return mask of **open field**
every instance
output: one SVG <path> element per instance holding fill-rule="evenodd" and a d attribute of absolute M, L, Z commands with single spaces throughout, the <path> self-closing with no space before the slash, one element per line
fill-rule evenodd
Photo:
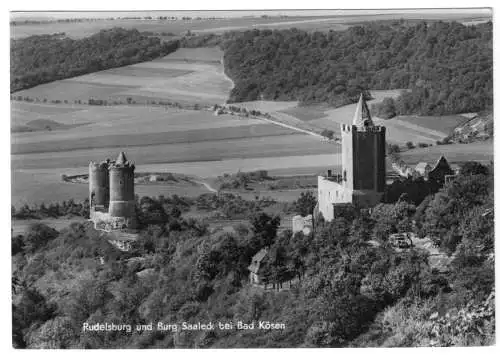
<path fill-rule="evenodd" d="M 459 115 L 447 115 L 443 116 L 399 116 L 393 119 L 399 122 L 403 122 L 438 131 L 442 133 L 448 135 L 456 127 L 468 120 L 466 117 Z"/>
<path fill-rule="evenodd" d="M 265 124 L 260 120 L 228 115 L 222 115 L 218 116 L 209 111 L 199 111 L 175 109 L 167 109 L 157 106 L 82 106 L 76 107 L 66 106 L 63 111 L 59 111 L 56 105 L 40 105 L 34 109 L 30 103 L 11 102 L 12 110 L 11 125 L 26 125 L 29 121 L 37 119 L 49 119 L 62 124 L 72 125 L 79 124 L 84 126 L 79 127 L 78 136 L 87 136 L 121 134 L 135 134 L 168 131 L 183 131 L 237 126 Z M 35 141 L 58 140 L 61 136 L 65 139 L 71 138 L 71 131 L 61 135 L 57 133 L 46 133 L 44 137 L 38 133 Z M 20 140 L 24 136 L 19 136 Z M 49 113 L 54 110 L 53 114 Z"/>
<path fill-rule="evenodd" d="M 285 112 L 287 109 L 298 106 L 298 101 L 249 101 L 247 102 L 241 102 L 229 104 L 229 105 L 233 105 L 238 107 L 245 108 L 248 110 L 258 110 L 262 112 L 270 112 L 281 111 Z"/>
<path fill-rule="evenodd" d="M 126 147 L 147 146 L 166 144 L 196 143 L 201 142 L 256 138 L 290 135 L 296 133 L 292 130 L 267 124 L 260 124 L 258 125 L 250 125 L 193 130 L 160 132 L 137 134 L 110 135 L 106 136 L 98 136 L 91 138 L 81 138 L 39 142 L 21 143 L 13 143 L 11 149 L 12 154 L 38 153 L 41 152 L 55 152 L 68 151 L 80 149 L 90 149 L 115 147 L 120 148 Z"/>
<path fill-rule="evenodd" d="M 130 105 L 96 106 L 74 103 L 74 93 L 94 96 L 92 90 L 97 88 L 104 99 L 134 92 L 148 97 L 146 89 L 161 86 L 160 90 L 171 101 L 185 96 L 183 91 L 192 96 L 195 88 L 205 96 L 217 95 L 224 102 L 231 82 L 224 77 L 220 61 L 222 53 L 216 49 L 182 49 L 160 60 L 101 72 L 44 85 L 15 94 L 42 99 L 55 91 L 66 96 L 67 104 L 35 103 L 12 101 L 11 127 L 28 126 L 34 121 L 45 124 L 60 124 L 59 128 L 48 131 L 11 133 L 12 198 L 14 204 L 70 199 L 81 200 L 87 197 L 87 186 L 83 184 L 68 184 L 61 181 L 61 175 L 86 174 L 89 161 L 115 157 L 119 151 L 125 151 L 128 157 L 137 164 L 137 171 L 167 171 L 206 177 L 247 170 L 264 169 L 272 170 L 306 166 L 334 166 L 339 145 L 319 141 L 314 137 L 261 120 L 231 115 L 216 115 L 210 111 L 187 110 L 142 104 Z M 168 185 L 137 185 L 138 195 L 180 194 L 194 196 L 210 190 L 201 184 L 192 184 L 188 186 Z M 207 78 L 207 74 L 216 74 L 226 89 Z M 282 108 L 283 104 L 268 103 L 276 109 Z M 108 98 L 104 96 L 110 87 Z M 164 77 L 157 72 L 165 71 Z M 191 97 L 190 102 L 198 99 Z M 44 86 L 48 89 L 44 94 Z"/>
<path fill-rule="evenodd" d="M 72 198 L 77 201 L 81 201 L 88 197 L 88 184 L 80 183 L 70 183 L 62 181 L 61 174 L 66 173 L 75 174 L 83 174 L 87 172 L 88 168 L 83 169 L 66 169 L 62 171 L 51 169 L 44 169 L 36 172 L 19 170 L 13 170 L 11 176 L 12 183 L 11 194 L 12 205 L 16 206 L 20 206 L 24 204 L 35 204 L 67 201 Z M 179 184 L 151 184 L 143 185 L 138 183 L 135 187 L 135 191 L 138 196 L 145 196 L 156 197 L 159 195 L 169 196 L 175 194 L 182 196 L 196 197 L 204 193 L 208 193 L 210 191 L 200 184 L 193 184 L 181 183 Z"/>
<path fill-rule="evenodd" d="M 216 177 L 225 173 L 234 173 L 238 171 L 251 171 L 263 169 L 268 169 L 272 175 L 314 174 L 339 165 L 341 157 L 331 154 L 320 154 L 316 155 L 305 155 L 251 158 L 230 158 L 218 161 L 202 161 L 149 164 L 137 162 L 136 172 L 159 171 L 179 173 L 196 176 L 203 178 Z M 85 174 L 88 170 L 88 161 L 92 158 L 85 158 L 82 166 L 72 166 L 64 168 L 59 167 L 31 169 L 24 169 L 14 165 L 11 173 L 12 189 L 12 203 L 16 206 L 24 204 L 67 200 L 71 198 L 78 200 L 82 200 L 88 197 L 88 184 L 65 183 L 61 178 L 61 174 L 72 175 Z M 175 193 L 179 195 L 194 196 L 210 191 L 201 184 L 180 187 L 175 185 L 158 185 L 136 185 L 136 191 L 139 196 L 157 196 L 162 194 L 167 196 Z M 300 193 L 293 192 L 277 192 L 276 196 L 280 198 L 290 198 L 293 194 L 300 195 Z M 51 164 L 57 166 L 58 160 Z M 131 154 L 129 159 L 136 160 Z M 168 155 L 162 159 L 168 161 Z"/>
<path fill-rule="evenodd" d="M 34 35 L 59 33 L 64 32 L 68 36 L 75 38 L 80 38 L 89 36 L 103 29 L 108 29 L 114 27 L 122 27 L 128 29 L 136 29 L 140 31 L 159 32 L 167 32 L 180 35 L 188 31 L 195 32 L 216 32 L 245 29 L 250 29 L 257 26 L 278 27 L 281 25 L 288 27 L 298 27 L 302 24 L 307 27 L 316 22 L 321 23 L 325 21 L 325 17 L 290 17 L 282 19 L 274 18 L 249 17 L 247 18 L 238 18 L 186 20 L 152 20 L 128 19 L 102 20 L 74 23 L 28 24 L 24 25 L 11 26 L 11 38 L 19 38 Z M 327 17 L 327 20 L 332 18 Z"/>
<path fill-rule="evenodd" d="M 471 161 L 486 162 L 493 161 L 494 155 L 494 146 L 492 141 L 487 141 L 485 142 L 478 142 L 467 144 L 455 144 L 435 146 L 424 148 L 417 148 L 407 151 L 401 153 L 401 157 L 408 165 L 414 165 L 420 162 L 427 162 L 433 165 L 443 154 L 450 163 L 461 163 L 467 161 Z"/>
<path fill-rule="evenodd" d="M 387 128 L 387 141 L 393 143 L 403 144 L 408 141 L 417 142 L 433 143 L 446 137 L 455 126 L 466 119 L 458 115 L 453 116 L 431 117 L 407 116 L 386 120 L 378 118 L 374 118 L 374 122 L 378 124 L 383 125 Z M 265 102 L 254 102 L 256 108 L 262 103 L 262 109 L 268 108 L 270 113 L 276 117 L 281 118 L 288 123 L 294 123 L 297 127 L 302 121 L 303 127 L 316 129 L 329 129 L 334 131 L 338 134 L 343 123 L 350 123 L 355 111 L 357 104 L 352 104 L 333 109 L 326 106 L 313 105 L 309 106 L 299 106 L 293 102 L 279 102 L 275 109 Z M 402 90 L 371 90 L 373 99 L 367 102 L 370 104 L 378 103 L 387 97 L 398 97 Z"/>
<path fill-rule="evenodd" d="M 152 164 L 200 161 L 213 161 L 231 159 L 262 158 L 301 155 L 312 155 L 338 152 L 339 146 L 335 144 L 327 143 L 316 140 L 311 136 L 300 134 L 291 134 L 289 135 L 240 139 L 231 139 L 223 141 L 206 141 L 186 143 L 137 146 L 133 147 L 123 146 L 119 149 L 126 152 L 129 158 L 140 164 Z M 13 155 L 11 163 L 13 168 L 30 169 L 36 169 L 82 167 L 88 165 L 89 160 L 105 159 L 116 156 L 118 149 L 108 147 L 103 148 L 75 150 L 60 152 L 50 152 Z"/>
<path fill-rule="evenodd" d="M 14 93 L 13 95 L 38 99 L 56 100 L 72 103 L 79 101 L 86 103 L 91 99 L 104 100 L 111 104 L 117 102 L 126 104 L 130 100 L 141 103 L 155 101 L 164 101 L 195 104 L 211 104 L 222 103 L 226 100 L 232 85 L 231 81 L 225 77 L 221 60 L 223 54 L 221 50 L 214 48 L 183 49 L 183 48 L 163 58 L 119 68 L 115 68 L 41 85 Z"/>
<path fill-rule="evenodd" d="M 483 13 L 470 11 L 470 14 L 460 13 L 425 13 L 408 11 L 404 12 L 377 14 L 348 14 L 344 12 L 337 15 L 317 16 L 289 16 L 285 18 L 273 17 L 245 17 L 245 13 L 241 13 L 241 17 L 223 18 L 219 19 L 163 20 L 149 19 L 151 20 L 133 19 L 100 20 L 72 23 L 24 24 L 10 27 L 10 38 L 19 38 L 34 35 L 59 33 L 63 32 L 73 38 L 79 38 L 89 36 L 103 29 L 108 29 L 114 27 L 120 27 L 158 33 L 172 33 L 176 35 L 181 35 L 189 31 L 196 33 L 219 33 L 236 30 L 240 31 L 254 28 L 273 29 L 297 28 L 310 31 L 342 30 L 352 25 L 356 25 L 367 21 L 390 20 L 398 20 L 402 18 L 415 21 L 424 19 L 428 21 L 443 20 L 451 20 L 460 21 L 466 24 L 476 24 L 491 19 Z"/>

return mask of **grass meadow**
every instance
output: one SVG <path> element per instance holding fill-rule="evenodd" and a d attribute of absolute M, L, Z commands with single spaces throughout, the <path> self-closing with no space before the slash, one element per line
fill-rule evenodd
<path fill-rule="evenodd" d="M 245 12 L 238 18 L 175 20 L 155 20 L 131 19 L 99 20 L 75 23 L 24 24 L 10 27 L 10 38 L 19 38 L 43 34 L 64 33 L 71 38 L 80 38 L 89 36 L 103 29 L 108 29 L 114 27 L 120 27 L 158 33 L 171 33 L 175 36 L 179 36 L 189 31 L 195 33 L 221 33 L 227 31 L 237 31 L 250 30 L 255 28 L 264 29 L 284 29 L 293 27 L 308 31 L 344 30 L 350 26 L 359 24 L 367 21 L 388 20 L 398 20 L 402 17 L 408 20 L 418 21 L 424 19 L 430 21 L 443 19 L 461 21 L 467 24 L 472 24 L 486 21 L 490 19 L 481 14 L 474 15 L 445 13 L 438 14 L 411 12 L 392 14 L 388 12 L 381 14 L 360 15 L 316 16 L 289 16 L 285 18 L 271 17 L 245 17 Z M 169 40 L 172 35 L 164 37 Z"/>
<path fill-rule="evenodd" d="M 484 142 L 477 142 L 466 144 L 435 145 L 427 148 L 417 148 L 407 151 L 401 153 L 401 157 L 408 165 L 415 165 L 419 162 L 427 162 L 433 165 L 443 154 L 450 163 L 462 163 L 468 161 L 476 161 L 486 163 L 493 161 L 494 155 L 494 145 L 492 141 L 486 141 Z"/>
<path fill-rule="evenodd" d="M 408 140 L 415 143 L 422 142 L 435 144 L 437 140 L 441 140 L 448 135 L 453 128 L 466 120 L 465 118 L 459 115 L 452 115 L 448 116 L 400 116 L 392 119 L 386 120 L 378 118 L 374 118 L 374 122 L 386 127 L 387 131 L 386 135 L 388 142 L 399 144 L 405 144 Z M 283 107 L 277 111 L 296 118 L 314 127 L 330 129 L 339 134 L 342 123 L 349 123 L 354 115 L 356 104 L 353 104 L 333 109 L 323 106 L 297 106 Z M 367 103 L 372 104 L 382 101 L 386 97 L 398 97 L 402 90 L 372 90 L 371 93 L 374 98 Z"/>
<path fill-rule="evenodd" d="M 289 27 L 293 26 L 301 28 L 309 28 L 316 23 L 321 23 L 323 27 L 326 20 L 328 22 L 334 21 L 339 22 L 340 18 L 322 17 L 289 17 L 284 19 L 274 18 L 251 17 L 246 18 L 197 19 L 187 20 L 152 20 L 130 19 L 100 20 L 76 23 L 24 24 L 10 27 L 10 38 L 20 38 L 34 35 L 60 33 L 63 32 L 68 36 L 74 38 L 80 38 L 89 36 L 102 30 L 114 27 L 122 27 L 128 29 L 136 29 L 140 31 L 158 32 L 159 33 L 165 32 L 180 35 L 188 31 L 195 32 L 220 32 L 234 30 L 252 29 L 256 26 L 269 27 L 273 28 L 282 26 Z"/>

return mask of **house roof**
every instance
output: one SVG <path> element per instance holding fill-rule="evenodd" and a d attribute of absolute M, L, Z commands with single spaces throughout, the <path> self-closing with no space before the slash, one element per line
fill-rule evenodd
<path fill-rule="evenodd" d="M 436 162 L 432 170 L 434 170 L 440 165 L 444 165 L 450 167 L 445 157 L 442 155 Z"/>
<path fill-rule="evenodd" d="M 249 271 L 256 273 L 258 272 L 262 261 L 267 255 L 268 253 L 268 248 L 264 248 L 260 250 L 252 257 L 251 265 L 248 268 Z"/>
<path fill-rule="evenodd" d="M 356 127 L 374 126 L 369 109 L 364 97 L 363 93 L 361 93 L 355 112 L 352 124 L 358 126 Z"/>
<path fill-rule="evenodd" d="M 430 165 L 426 162 L 420 162 L 415 166 L 415 170 L 420 173 L 422 174 L 425 173 L 426 169 L 430 167 Z"/>
<path fill-rule="evenodd" d="M 453 171 L 451 167 L 445 157 L 442 155 L 436 162 L 433 166 L 426 162 L 422 162 L 418 163 L 415 167 L 415 170 L 419 173 L 423 175 L 427 170 L 429 174 L 433 172 L 440 167 L 446 167 L 450 169 L 450 171 Z"/>

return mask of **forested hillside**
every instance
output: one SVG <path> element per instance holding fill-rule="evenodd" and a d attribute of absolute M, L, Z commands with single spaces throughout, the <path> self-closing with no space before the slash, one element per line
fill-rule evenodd
<path fill-rule="evenodd" d="M 325 102 L 337 106 L 353 102 L 361 90 L 374 89 L 410 89 L 394 104 L 394 111 L 399 114 L 445 114 L 478 111 L 493 105 L 492 87 L 493 83 L 492 22 L 473 26 L 467 26 L 454 22 L 442 22 L 410 24 L 401 21 L 390 24 L 376 22 L 350 28 L 344 31 L 317 32 L 311 33 L 295 29 L 287 30 L 254 30 L 236 34 L 224 43 L 226 72 L 236 83 L 230 95 L 233 102 L 261 99 L 272 100 L 299 100 L 303 103 Z"/>
<path fill-rule="evenodd" d="M 491 169 L 476 163 L 468 163 L 462 169 L 461 175 L 417 206 L 401 198 L 397 203 L 377 205 L 371 214 L 346 210 L 343 216 L 327 223 L 319 222 L 312 236 L 293 235 L 288 231 L 277 234 L 280 219 L 261 212 L 256 205 L 250 215 L 250 226 L 240 225 L 232 232 L 212 232 L 201 222 L 183 218 L 191 203 L 201 204 L 199 199 L 193 202 L 177 197 L 152 199 L 143 197 L 136 207 L 144 230 L 131 253 L 121 253 L 106 242 L 106 234 L 97 232 L 90 225 L 74 224 L 59 233 L 43 225 L 35 225 L 25 235 L 12 237 L 13 275 L 13 344 L 20 348 L 195 348 L 393 346 L 445 346 L 488 345 L 494 343 L 494 240 L 493 179 Z M 398 249 L 391 246 L 388 238 L 391 233 L 407 231 L 412 228 L 434 238 L 434 243 L 443 253 L 454 254 L 446 272 L 433 269 L 427 252 L 419 248 Z M 285 329 L 225 330 L 181 330 L 182 323 L 260 322 L 285 323 Z M 266 289 L 248 284 L 248 269 L 252 256 L 265 246 L 269 247 L 268 257 L 263 269 L 269 283 Z M 83 324 L 124 324 L 132 326 L 130 331 L 83 331 Z M 156 328 L 158 322 L 178 325 L 177 331 Z M 152 323 L 153 330 L 136 330 L 135 325 Z M 291 290 L 276 291 L 290 280 L 295 284 Z M 297 205 L 310 203 L 311 195 L 303 194 Z M 214 194 L 202 200 L 216 205 L 218 197 Z"/>
<path fill-rule="evenodd" d="M 166 43 L 159 38 L 145 35 L 136 30 L 128 30 L 121 28 L 115 28 L 108 30 L 102 30 L 98 33 L 86 38 L 75 40 L 67 37 L 63 34 L 33 36 L 17 40 L 11 40 L 11 72 L 10 88 L 13 92 L 49 82 L 94 72 L 111 68 L 123 66 L 154 59 L 177 50 L 179 43 L 175 41 Z"/>

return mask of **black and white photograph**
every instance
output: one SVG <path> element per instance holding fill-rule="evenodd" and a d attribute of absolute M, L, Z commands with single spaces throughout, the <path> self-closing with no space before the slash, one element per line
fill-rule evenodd
<path fill-rule="evenodd" d="M 483 7 L 375 9 L 346 9 L 348 4 L 337 3 L 338 9 L 295 9 L 200 10 L 112 10 L 82 11 L 48 8 L 44 11 L 9 10 L 10 102 L 10 201 L 10 262 L 9 317 L 12 353 L 24 349 L 190 349 L 495 347 L 493 8 Z"/>

